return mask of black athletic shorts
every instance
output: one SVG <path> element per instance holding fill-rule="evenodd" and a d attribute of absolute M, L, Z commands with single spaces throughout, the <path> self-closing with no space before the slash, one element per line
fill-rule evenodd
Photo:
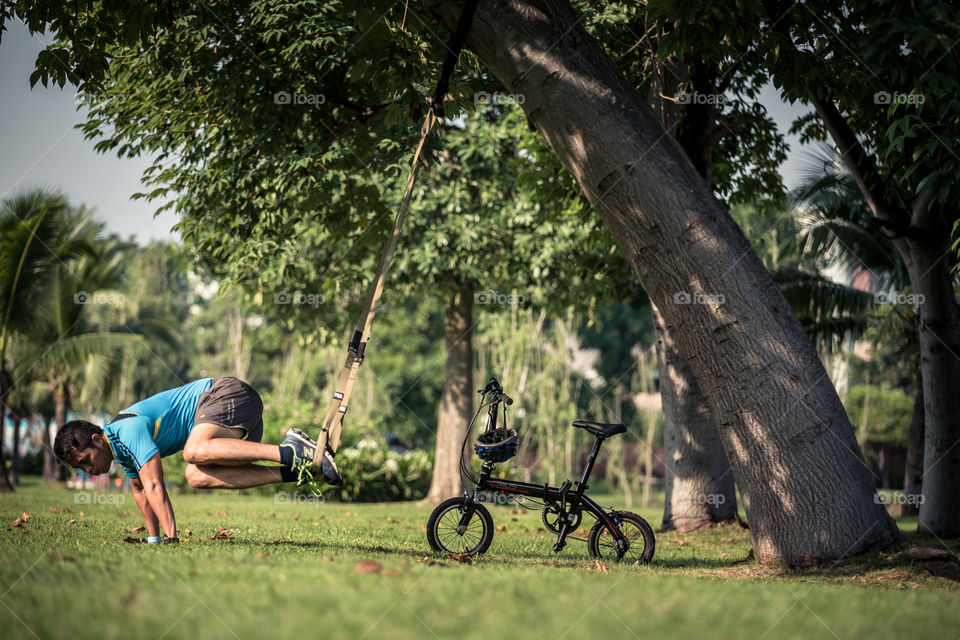
<path fill-rule="evenodd" d="M 263 424 L 262 417 L 263 405 L 261 397 L 251 386 L 235 377 L 220 377 L 213 380 L 211 387 L 200 395 L 194 419 L 194 424 L 209 423 L 225 427 L 242 427 L 246 432 L 244 439 L 260 443 L 263 433 Z"/>

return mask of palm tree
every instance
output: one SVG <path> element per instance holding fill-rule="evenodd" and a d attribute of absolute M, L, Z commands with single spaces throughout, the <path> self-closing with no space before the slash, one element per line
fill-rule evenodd
<path fill-rule="evenodd" d="M 107 393 L 120 348 L 143 339 L 144 327 L 125 325 L 119 321 L 126 298 L 121 291 L 134 247 L 113 237 L 102 238 L 104 224 L 95 221 L 84 209 L 62 211 L 60 225 L 63 232 L 60 241 L 64 243 L 81 243 L 94 249 L 53 265 L 47 286 L 43 314 L 23 331 L 28 347 L 14 371 L 22 375 L 32 369 L 44 372 L 53 396 L 55 422 L 59 427 L 66 422 L 74 400 L 79 395 L 86 398 L 101 397 Z"/>
<path fill-rule="evenodd" d="M 37 317 L 45 299 L 42 293 L 48 285 L 52 275 L 51 266 L 83 251 L 84 247 L 77 243 L 60 241 L 61 228 L 58 224 L 67 208 L 65 200 L 58 194 L 42 190 L 34 190 L 0 201 L 0 426 L 5 424 L 8 409 L 6 397 L 16 382 L 7 366 L 7 350 L 14 333 L 29 328 Z M 12 490 L 4 463 L 0 462 L 0 491 Z M 2 452 L 4 429 L 0 428 L 0 452 Z"/>

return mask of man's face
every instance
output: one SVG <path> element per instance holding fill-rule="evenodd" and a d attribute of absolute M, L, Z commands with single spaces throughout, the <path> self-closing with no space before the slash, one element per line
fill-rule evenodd
<path fill-rule="evenodd" d="M 103 436 L 99 434 L 92 435 L 93 446 L 87 448 L 82 451 L 74 453 L 68 463 L 71 467 L 82 470 L 92 475 L 98 475 L 108 472 L 113 457 L 108 444 Z"/>

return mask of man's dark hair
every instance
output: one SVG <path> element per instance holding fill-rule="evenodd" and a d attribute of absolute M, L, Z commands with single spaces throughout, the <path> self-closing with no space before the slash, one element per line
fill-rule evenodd
<path fill-rule="evenodd" d="M 92 446 L 92 435 L 103 433 L 101 427 L 84 420 L 74 420 L 66 423 L 57 432 L 54 444 L 54 456 L 65 464 L 74 452 L 81 452 Z"/>

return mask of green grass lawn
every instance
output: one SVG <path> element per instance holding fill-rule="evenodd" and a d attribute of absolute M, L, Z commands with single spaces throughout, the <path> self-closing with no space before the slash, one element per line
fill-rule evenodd
<path fill-rule="evenodd" d="M 180 531 L 191 530 L 189 539 L 177 547 L 126 543 L 127 531 L 143 523 L 129 494 L 124 504 L 75 504 L 74 492 L 26 479 L 16 493 L 0 495 L 0 626 L 4 638 L 99 637 L 158 638 L 579 638 L 732 637 L 749 638 L 956 637 L 960 630 L 960 574 L 955 563 L 910 561 L 894 554 L 847 562 L 822 570 L 786 571 L 744 562 L 750 548 L 748 532 L 736 527 L 718 527 L 694 534 L 657 533 L 657 552 L 651 567 L 609 565 L 609 573 L 599 571 L 587 556 L 585 544 L 574 541 L 557 557 L 535 511 L 519 513 L 509 505 L 490 508 L 498 529 L 488 554 L 470 566 L 430 554 L 423 529 L 431 508 L 411 503 L 347 504 L 276 504 L 272 498 L 224 493 L 172 496 Z M 657 528 L 660 509 L 636 509 Z M 357 572 L 362 560 L 381 564 L 381 572 Z M 21 528 L 12 525 L 23 511 L 31 516 Z M 220 527 L 230 532 L 228 539 L 212 539 Z M 912 538 L 915 543 L 942 548 L 939 542 Z M 901 522 L 908 535 L 916 523 Z"/>

